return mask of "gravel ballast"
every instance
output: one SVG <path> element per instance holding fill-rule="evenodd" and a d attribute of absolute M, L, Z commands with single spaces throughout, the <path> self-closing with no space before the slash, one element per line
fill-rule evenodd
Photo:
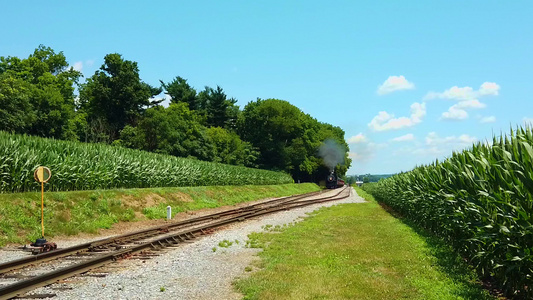
<path fill-rule="evenodd" d="M 253 232 L 262 232 L 265 225 L 280 226 L 299 221 L 309 213 L 321 207 L 330 206 L 343 203 L 359 203 L 365 201 L 354 192 L 353 188 L 351 196 L 342 200 L 328 202 L 276 213 L 244 221 L 240 223 L 232 224 L 209 235 L 203 236 L 190 243 L 181 244 L 178 248 L 171 248 L 160 251 L 160 255 L 147 260 L 133 259 L 122 260 L 116 263 L 103 267 L 105 271 L 111 271 L 106 277 L 77 277 L 67 280 L 68 284 L 56 284 L 35 290 L 35 294 L 54 293 L 58 296 L 54 299 L 212 299 L 241 299 L 242 295 L 233 290 L 232 282 L 239 276 L 246 276 L 245 268 L 253 262 L 260 249 L 246 248 L 247 236 Z M 219 243 L 226 240 L 234 243 L 228 247 L 220 247 Z M 336 191 L 328 191 L 333 195 Z M 64 286 L 68 289 L 58 288 Z"/>

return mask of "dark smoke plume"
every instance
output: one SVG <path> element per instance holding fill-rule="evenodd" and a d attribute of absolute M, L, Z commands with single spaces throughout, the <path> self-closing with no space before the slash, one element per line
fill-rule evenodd
<path fill-rule="evenodd" d="M 327 139 L 319 148 L 318 152 L 320 157 L 323 158 L 324 163 L 332 172 L 336 165 L 344 163 L 344 159 L 345 149 L 335 141 L 331 139 Z"/>

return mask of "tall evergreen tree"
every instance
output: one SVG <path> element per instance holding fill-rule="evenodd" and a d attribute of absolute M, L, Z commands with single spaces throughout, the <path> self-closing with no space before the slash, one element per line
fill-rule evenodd
<path fill-rule="evenodd" d="M 179 76 L 177 76 L 172 82 L 166 83 L 160 81 L 164 89 L 166 94 L 170 96 L 171 103 L 175 103 L 184 102 L 188 104 L 190 110 L 195 110 L 199 109 L 196 90 L 190 86 L 187 82 L 187 80 Z"/>
<path fill-rule="evenodd" d="M 231 98 L 228 99 L 223 89 L 218 85 L 216 89 L 206 86 L 204 90 L 198 94 L 198 101 L 200 109 L 206 118 L 206 125 L 212 127 L 219 127 L 231 129 L 234 129 L 238 113 L 238 106 L 236 106 L 237 99 Z"/>

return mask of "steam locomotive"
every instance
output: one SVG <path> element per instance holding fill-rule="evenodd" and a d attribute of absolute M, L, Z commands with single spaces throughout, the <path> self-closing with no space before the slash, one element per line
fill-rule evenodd
<path fill-rule="evenodd" d="M 345 184 L 344 180 L 340 179 L 334 172 L 332 172 L 327 176 L 326 181 L 326 188 L 329 189 L 333 189 L 341 187 L 343 187 Z"/>

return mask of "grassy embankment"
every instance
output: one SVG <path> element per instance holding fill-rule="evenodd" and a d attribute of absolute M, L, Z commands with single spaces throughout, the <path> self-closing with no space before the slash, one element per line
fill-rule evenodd
<path fill-rule="evenodd" d="M 265 233 L 250 235 L 250 244 L 265 248 L 260 254 L 259 270 L 248 277 L 237 281 L 235 286 L 245 294 L 245 299 L 492 299 L 481 287 L 472 272 L 463 262 L 461 258 L 452 253 L 450 248 L 434 239 L 417 234 L 414 230 L 382 209 L 371 196 L 358 189 L 358 193 L 370 201 L 366 203 L 340 205 L 319 210 L 304 221 L 285 228 L 279 234 Z"/>
<path fill-rule="evenodd" d="M 204 208 L 212 208 L 271 197 L 277 197 L 303 193 L 320 190 L 315 184 L 286 184 L 282 185 L 264 185 L 189 187 L 103 190 L 45 193 L 45 232 L 48 237 L 59 235 L 72 235 L 82 232 L 95 233 L 101 228 L 109 228 L 115 223 L 125 221 L 133 221 L 147 219 L 166 218 L 166 206 L 171 205 L 173 214 L 180 212 L 198 210 Z M 41 225 L 40 193 L 29 192 L 25 193 L 0 194 L 0 246 L 10 243 L 25 243 L 40 236 Z"/>

